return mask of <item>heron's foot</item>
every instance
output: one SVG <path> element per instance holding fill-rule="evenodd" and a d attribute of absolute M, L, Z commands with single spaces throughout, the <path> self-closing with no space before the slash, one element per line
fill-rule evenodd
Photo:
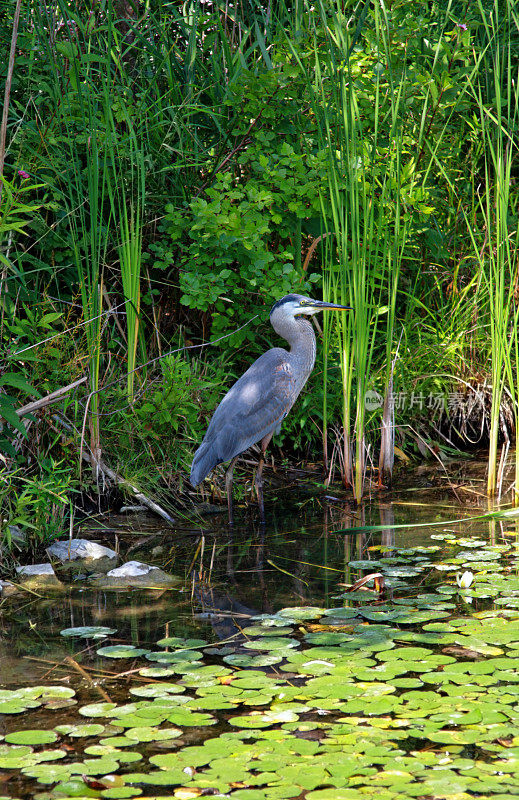
<path fill-rule="evenodd" d="M 232 527 L 234 524 L 234 507 L 232 495 L 229 491 L 227 496 L 228 514 L 228 525 Z"/>
<path fill-rule="evenodd" d="M 256 475 L 255 486 L 257 495 L 259 510 L 260 522 L 263 526 L 265 523 L 265 514 L 264 510 L 263 489 L 263 481 L 261 476 Z"/>
<path fill-rule="evenodd" d="M 265 525 L 265 515 L 263 495 L 263 484 L 261 481 L 261 484 L 256 486 L 258 498 L 258 502 L 260 522 L 261 526 Z"/>

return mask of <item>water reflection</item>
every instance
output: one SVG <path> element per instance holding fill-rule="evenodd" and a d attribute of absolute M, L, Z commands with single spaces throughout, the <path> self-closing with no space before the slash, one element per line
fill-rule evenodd
<path fill-rule="evenodd" d="M 271 613 L 282 607 L 295 605 L 340 606 L 341 584 L 351 584 L 365 574 L 350 562 L 377 560 L 382 552 L 390 556 L 394 549 L 431 544 L 430 534 L 443 528 L 427 528 L 428 523 L 464 516 L 459 507 L 401 502 L 367 503 L 356 510 L 348 503 L 305 498 L 274 506 L 266 528 L 248 523 L 229 531 L 224 519 L 207 518 L 198 529 L 164 529 L 153 518 L 140 516 L 139 521 L 114 516 L 94 536 L 104 544 L 113 545 L 113 531 L 119 538 L 121 556 L 152 563 L 182 576 L 184 588 L 165 591 L 89 591 L 79 582 L 56 600 L 21 594 L 0 605 L 0 682 L 5 685 L 26 682 L 28 677 L 46 674 L 53 665 L 73 654 L 82 664 L 95 665 L 99 660 L 95 653 L 99 643 L 65 639 L 58 634 L 64 628 L 103 624 L 118 629 L 110 643 L 128 642 L 138 646 L 151 646 L 162 636 L 199 636 L 216 642 L 232 634 L 234 622 L 256 613 Z M 471 522 L 454 528 L 464 536 L 489 536 L 488 522 Z M 502 524 L 491 520 L 490 537 L 493 542 L 500 538 Z M 402 528 L 398 526 L 410 522 L 424 527 Z M 384 526 L 372 531 L 370 526 Z"/>

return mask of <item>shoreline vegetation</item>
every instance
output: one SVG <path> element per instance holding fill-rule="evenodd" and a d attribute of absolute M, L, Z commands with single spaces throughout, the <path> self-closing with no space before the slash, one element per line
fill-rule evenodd
<path fill-rule="evenodd" d="M 354 313 L 323 319 L 315 372 L 272 446 L 276 464 L 321 462 L 323 484 L 341 483 L 359 503 L 371 487 L 389 487 L 395 460 L 415 465 L 485 448 L 488 453 L 487 497 L 516 504 L 519 497 L 519 449 L 513 451 L 519 403 L 519 158 L 519 12 L 512 0 L 469 3 L 389 4 L 309 2 L 136 4 L 113 0 L 96 4 L 55 0 L 45 5 L 6 0 L 0 31 L 0 71 L 4 96 L 0 136 L 0 542 L 10 548 L 10 525 L 24 529 L 33 550 L 70 528 L 76 509 L 100 507 L 108 484 L 120 485 L 161 510 L 164 519 L 186 512 L 186 501 L 212 502 L 222 494 L 219 474 L 195 496 L 188 483 L 189 464 L 211 414 L 227 388 L 261 352 L 279 343 L 267 326 L 271 304 L 292 291 L 354 307 Z M 510 463 L 518 477 L 503 482 Z"/>

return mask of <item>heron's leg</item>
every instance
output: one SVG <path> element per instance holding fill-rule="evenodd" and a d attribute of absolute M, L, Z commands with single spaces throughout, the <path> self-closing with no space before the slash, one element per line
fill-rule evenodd
<path fill-rule="evenodd" d="M 255 483 L 258 500 L 260 516 L 260 521 L 263 525 L 265 522 L 264 506 L 263 493 L 263 469 L 266 449 L 272 438 L 273 432 L 265 436 L 261 441 L 261 451 L 257 470 L 255 479 Z"/>
<path fill-rule="evenodd" d="M 235 464 L 238 459 L 238 455 L 234 458 L 233 458 L 228 467 L 225 474 L 225 481 L 227 497 L 228 511 L 229 521 L 229 525 L 233 525 L 234 522 L 233 517 L 233 500 L 232 495 L 233 473 L 234 468 Z"/>

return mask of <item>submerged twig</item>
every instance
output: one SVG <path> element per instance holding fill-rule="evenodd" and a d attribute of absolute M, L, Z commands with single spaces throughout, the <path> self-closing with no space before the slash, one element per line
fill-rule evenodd
<path fill-rule="evenodd" d="M 90 686 L 101 694 L 101 695 L 107 702 L 111 703 L 113 702 L 109 695 L 105 691 L 102 687 L 97 684 L 83 667 L 76 662 L 71 656 L 66 656 L 65 661 L 71 666 L 88 682 Z"/>
<path fill-rule="evenodd" d="M 99 668 L 89 667 L 84 666 L 82 669 L 97 678 L 106 682 L 110 682 L 123 677 L 131 676 L 136 680 L 145 683 L 155 682 L 160 683 L 158 680 L 140 675 L 140 667 L 122 672 L 103 670 Z M 28 656 L 24 656 L 25 659 L 52 666 L 43 676 L 44 679 L 52 672 L 57 669 L 65 670 L 69 671 L 67 664 L 62 661 L 56 662 L 51 660 L 38 657 Z"/>
<path fill-rule="evenodd" d="M 62 661 L 56 661 L 40 657 L 28 656 L 23 656 L 24 659 L 47 665 L 51 665 L 51 668 L 41 677 L 47 678 L 51 672 L 52 672 L 56 669 L 68 669 L 67 665 Z M 88 670 L 89 673 L 95 673 L 100 678 L 110 677 L 113 673 L 107 672 L 97 668 L 87 667 L 82 669 Z"/>

